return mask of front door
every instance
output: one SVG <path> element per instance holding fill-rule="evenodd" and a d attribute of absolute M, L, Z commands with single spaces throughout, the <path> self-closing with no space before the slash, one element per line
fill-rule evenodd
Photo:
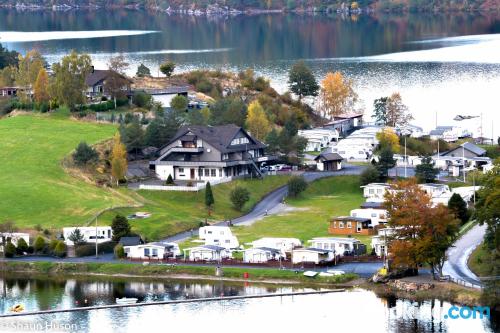
<path fill-rule="evenodd" d="M 361 223 L 357 222 L 357 229 L 356 230 L 359 234 L 361 232 L 362 228 L 362 227 Z"/>
<path fill-rule="evenodd" d="M 195 170 L 196 169 L 192 168 L 190 170 L 190 179 L 195 179 Z"/>

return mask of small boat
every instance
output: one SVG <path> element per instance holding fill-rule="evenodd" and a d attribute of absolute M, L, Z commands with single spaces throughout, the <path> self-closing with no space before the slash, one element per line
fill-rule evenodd
<path fill-rule="evenodd" d="M 137 303 L 138 299 L 136 298 L 130 298 L 125 297 L 121 298 L 116 298 L 116 304 L 133 304 Z"/>
<path fill-rule="evenodd" d="M 312 271 L 307 271 L 303 273 L 304 276 L 309 277 L 314 277 L 319 274 L 317 273 L 319 272 Z"/>
<path fill-rule="evenodd" d="M 24 311 L 24 306 L 20 304 L 18 304 L 10 308 L 11 313 L 12 312 L 16 312 L 16 313 Z"/>
<path fill-rule="evenodd" d="M 339 270 L 327 270 L 326 272 L 333 275 L 342 275 L 346 274 L 345 271 Z"/>

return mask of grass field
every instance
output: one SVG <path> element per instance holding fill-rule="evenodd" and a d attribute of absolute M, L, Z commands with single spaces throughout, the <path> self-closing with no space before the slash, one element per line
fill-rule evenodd
<path fill-rule="evenodd" d="M 45 115 L 27 115 L 1 119 L 0 124 L 0 208 L 0 222 L 12 221 L 21 229 L 29 229 L 39 225 L 45 228 L 59 231 L 62 226 L 81 226 L 88 222 L 94 215 L 106 208 L 143 204 L 143 207 L 118 209 L 103 214 L 98 221 L 100 225 L 109 225 L 117 212 L 127 215 L 137 211 L 149 211 L 154 215 L 148 219 L 131 221 L 133 230 L 152 240 L 197 227 L 207 216 L 207 211 L 204 205 L 204 191 L 197 193 L 146 191 L 135 192 L 124 188 L 116 190 L 100 188 L 66 174 L 60 163 L 82 140 L 92 144 L 111 137 L 117 129 L 113 126 L 69 120 L 67 116 L 56 114 L 51 116 Z M 243 209 L 243 213 L 247 211 L 266 194 L 270 191 L 285 184 L 288 180 L 288 176 L 274 176 L 259 180 L 242 180 L 214 186 L 215 205 L 211 219 L 221 220 L 233 218 L 242 214 L 232 209 L 228 199 L 230 190 L 237 184 L 247 187 L 251 194 L 250 200 Z"/>
<path fill-rule="evenodd" d="M 117 129 L 113 126 L 86 123 L 46 116 L 19 116 L 0 120 L 0 222 L 13 220 L 20 228 L 32 227 L 38 224 L 45 228 L 56 228 L 69 225 L 81 225 L 99 211 L 112 205 L 126 205 L 128 200 L 105 189 L 99 188 L 72 177 L 65 172 L 61 165 L 62 158 L 70 153 L 80 141 L 95 143 L 112 136 Z"/>
<path fill-rule="evenodd" d="M 468 260 L 468 265 L 473 272 L 478 276 L 493 276 L 497 275 L 494 272 L 496 267 L 500 266 L 500 262 L 494 260 L 494 255 L 484 247 L 482 242 L 471 254 Z"/>
<path fill-rule="evenodd" d="M 139 210 L 153 213 L 151 218 L 136 220 L 130 220 L 133 229 L 149 239 L 154 240 L 183 231 L 198 227 L 208 216 L 204 203 L 205 191 L 195 192 L 138 191 L 145 203 L 144 207 L 120 209 L 106 212 L 100 219 L 101 224 L 110 224 L 113 217 L 118 213 L 128 215 Z M 238 180 L 228 183 L 212 186 L 215 202 L 211 215 L 208 219 L 217 221 L 235 218 L 250 210 L 264 195 L 274 189 L 285 185 L 289 178 L 288 176 L 272 176 L 259 180 Z M 233 209 L 229 200 L 229 193 L 236 184 L 247 188 L 251 193 L 249 202 L 245 205 L 243 211 L 239 212 Z"/>
<path fill-rule="evenodd" d="M 328 233 L 329 218 L 341 215 L 349 215 L 350 210 L 359 207 L 364 200 L 359 184 L 359 179 L 355 176 L 336 176 L 315 181 L 309 185 L 308 189 L 297 198 L 287 200 L 287 204 L 296 209 L 284 214 L 268 216 L 250 226 L 236 226 L 232 228 L 241 245 L 263 237 L 292 237 L 297 238 L 304 242 L 314 237 L 335 236 Z M 367 249 L 371 252 L 371 236 L 356 236 L 355 237 L 367 245 Z M 196 244 L 191 242 L 186 242 L 180 246 L 187 247 Z M 344 235 L 336 235 L 340 237 L 348 237 Z"/>

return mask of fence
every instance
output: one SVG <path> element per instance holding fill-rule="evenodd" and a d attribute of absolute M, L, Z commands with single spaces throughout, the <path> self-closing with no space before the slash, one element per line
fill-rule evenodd
<path fill-rule="evenodd" d="M 483 289 L 483 287 L 482 285 L 469 282 L 468 282 L 464 280 L 452 277 L 448 275 L 445 275 L 439 278 L 442 281 L 448 281 L 462 286 L 467 287 L 478 289 Z"/>
<path fill-rule="evenodd" d="M 170 191 L 194 192 L 200 191 L 206 187 L 206 181 L 201 183 L 194 183 L 193 186 L 180 186 L 174 185 L 176 186 L 154 185 L 150 185 L 140 184 L 138 189 L 145 190 Z M 217 180 L 210 181 L 210 185 L 215 185 L 229 182 L 234 179 L 231 177 L 228 177 Z"/>

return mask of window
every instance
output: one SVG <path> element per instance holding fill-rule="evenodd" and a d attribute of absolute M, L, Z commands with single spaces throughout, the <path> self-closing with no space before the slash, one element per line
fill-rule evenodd
<path fill-rule="evenodd" d="M 204 169 L 204 173 L 205 177 L 208 177 L 209 175 L 209 169 Z"/>
<path fill-rule="evenodd" d="M 223 174 L 222 169 L 219 169 L 219 177 L 223 177 Z"/>
<path fill-rule="evenodd" d="M 178 171 L 180 173 L 184 173 L 184 168 L 179 168 Z"/>
<path fill-rule="evenodd" d="M 144 255 L 145 257 L 149 257 L 150 255 L 150 249 L 149 248 L 145 248 L 144 251 Z"/>
<path fill-rule="evenodd" d="M 209 231 L 206 233 L 211 234 L 212 234 L 212 231 Z"/>
<path fill-rule="evenodd" d="M 337 228 L 337 223 L 334 221 L 332 224 L 333 229 L 334 228 Z"/>
<path fill-rule="evenodd" d="M 342 229 L 344 228 L 344 223 L 343 222 L 339 222 L 339 228 L 343 228 Z"/>
<path fill-rule="evenodd" d="M 211 177 L 216 177 L 216 169 L 212 169 L 210 170 L 211 172 Z"/>
<path fill-rule="evenodd" d="M 382 193 L 382 189 L 377 189 L 377 193 L 379 194 Z"/>
<path fill-rule="evenodd" d="M 357 217 L 357 213 L 353 213 L 352 215 L 353 217 Z"/>
<path fill-rule="evenodd" d="M 352 228 L 352 224 L 349 220 L 349 222 L 347 222 L 347 228 L 350 228 L 348 229 Z"/>
<path fill-rule="evenodd" d="M 375 213 L 373 213 L 372 212 L 371 217 L 375 217 L 378 215 Z"/>
<path fill-rule="evenodd" d="M 224 243 L 229 244 L 230 242 L 230 240 L 228 239 L 224 241 L 226 242 Z"/>
<path fill-rule="evenodd" d="M 374 194 L 374 192 L 375 194 L 374 189 L 369 189 L 369 194 Z"/>
<path fill-rule="evenodd" d="M 225 152 L 222 156 L 222 159 L 225 160 L 229 159 L 229 155 L 226 153 Z"/>
<path fill-rule="evenodd" d="M 158 249 L 152 249 L 152 256 L 154 257 L 158 257 Z"/>

